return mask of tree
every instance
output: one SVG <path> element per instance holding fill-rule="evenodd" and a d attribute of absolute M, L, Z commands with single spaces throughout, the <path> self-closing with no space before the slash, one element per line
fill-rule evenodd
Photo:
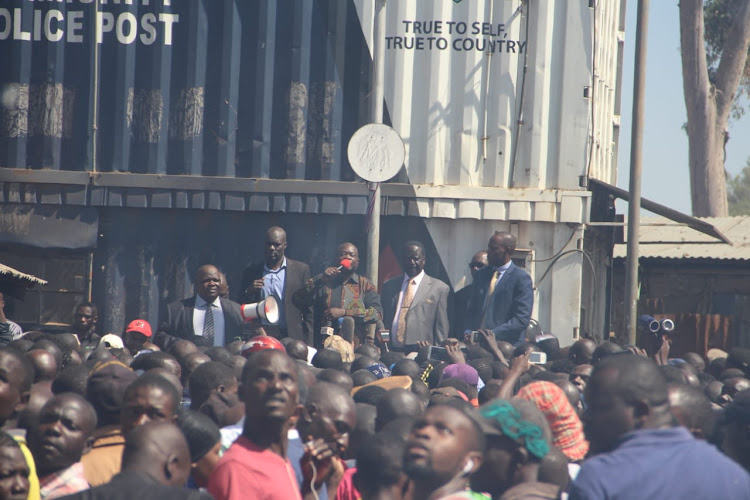
<path fill-rule="evenodd" d="M 745 168 L 737 176 L 728 178 L 728 198 L 729 214 L 733 216 L 740 215 L 750 215 L 750 159 L 748 159 Z"/>
<path fill-rule="evenodd" d="M 704 26 L 704 0 L 680 0 L 680 26 L 683 84 L 687 115 L 687 128 L 689 143 L 689 162 L 692 208 L 694 216 L 728 216 L 727 182 L 724 166 L 724 146 L 728 138 L 728 122 L 736 92 L 743 75 L 750 41 L 750 0 L 706 0 L 705 9 L 710 9 L 716 3 L 726 4 L 731 13 L 731 21 L 725 35 L 720 55 L 714 50 L 715 71 L 709 72 Z"/>

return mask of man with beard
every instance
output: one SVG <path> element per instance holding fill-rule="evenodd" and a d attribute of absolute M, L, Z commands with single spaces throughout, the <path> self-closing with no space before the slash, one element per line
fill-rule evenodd
<path fill-rule="evenodd" d="M 310 277 L 310 270 L 307 264 L 287 258 L 285 252 L 287 245 L 287 235 L 281 227 L 271 227 L 266 231 L 264 253 L 264 262 L 250 265 L 243 271 L 239 301 L 243 303 L 256 303 L 271 295 L 276 297 L 279 310 L 279 324 L 273 325 L 263 320 L 263 329 L 267 334 L 276 338 L 290 337 L 312 344 L 313 312 L 311 303 L 301 308 L 293 299 L 294 293 L 303 288 Z"/>
<path fill-rule="evenodd" d="M 404 471 L 413 483 L 413 498 L 428 500 L 442 500 L 486 497 L 467 490 L 470 476 L 481 466 L 485 444 L 484 434 L 476 421 L 465 412 L 447 404 L 439 404 L 429 408 L 422 417 L 416 421 L 408 438 L 404 458 Z"/>
<path fill-rule="evenodd" d="M 83 465 L 80 461 L 82 455 L 88 452 L 93 444 L 93 435 L 97 421 L 95 410 L 83 397 L 74 393 L 64 393 L 49 400 L 41 410 L 38 425 L 32 428 L 28 436 L 29 447 L 34 457 L 40 482 L 41 499 L 49 500 L 72 494 L 90 488 L 85 478 Z"/>
<path fill-rule="evenodd" d="M 287 457 L 289 420 L 297 410 L 298 398 L 297 370 L 294 361 L 282 351 L 267 349 L 254 353 L 248 360 L 243 370 L 240 391 L 240 399 L 245 405 L 245 420 L 242 434 L 220 460 L 209 481 L 208 490 L 216 500 L 238 500 L 248 498 L 259 498 L 285 500 L 302 500 L 294 471 Z"/>

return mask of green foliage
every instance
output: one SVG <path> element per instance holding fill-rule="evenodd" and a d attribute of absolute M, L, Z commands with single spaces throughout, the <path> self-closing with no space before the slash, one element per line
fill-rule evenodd
<path fill-rule="evenodd" d="M 746 215 L 750 215 L 750 159 L 747 160 L 745 168 L 735 177 L 728 176 L 727 181 L 727 189 L 729 212 L 729 216 Z"/>
<path fill-rule="evenodd" d="M 742 4 L 749 0 L 706 0 L 704 4 L 704 22 L 706 51 L 710 80 L 713 81 L 719 64 L 727 34 L 736 13 Z M 750 64 L 746 61 L 742 79 L 733 103 L 733 115 L 736 120 L 744 114 L 743 101 L 742 97 L 750 96 Z"/>

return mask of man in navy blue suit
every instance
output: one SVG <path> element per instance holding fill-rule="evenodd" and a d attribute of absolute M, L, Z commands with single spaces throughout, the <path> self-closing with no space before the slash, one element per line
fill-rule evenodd
<path fill-rule="evenodd" d="M 514 265 L 511 260 L 516 244 L 516 237 L 506 232 L 496 232 L 489 241 L 487 255 L 489 265 L 479 270 L 474 277 L 474 289 L 467 321 L 473 330 L 484 329 L 492 330 L 497 340 L 502 340 L 515 344 L 521 344 L 525 339 L 525 331 L 528 326 L 533 306 L 533 290 L 531 278 L 524 270 Z"/>

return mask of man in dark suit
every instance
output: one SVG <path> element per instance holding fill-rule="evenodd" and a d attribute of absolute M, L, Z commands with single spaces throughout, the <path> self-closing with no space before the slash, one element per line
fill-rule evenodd
<path fill-rule="evenodd" d="M 462 339 L 464 331 L 469 327 L 466 321 L 466 315 L 470 308 L 471 297 L 473 292 L 474 278 L 477 272 L 488 265 L 487 256 L 487 252 L 483 250 L 476 253 L 472 258 L 469 265 L 472 281 L 455 293 L 453 303 L 453 311 L 450 319 L 451 327 L 451 336 L 458 339 Z"/>
<path fill-rule="evenodd" d="M 279 309 L 279 324 L 272 325 L 264 321 L 263 328 L 268 335 L 278 338 L 289 337 L 303 341 L 310 345 L 312 344 L 313 312 L 312 304 L 297 304 L 293 299 L 294 293 L 303 288 L 310 277 L 310 270 L 307 264 L 287 258 L 285 254 L 287 239 L 285 231 L 279 227 L 270 227 L 266 233 L 264 256 L 265 262 L 252 264 L 244 270 L 241 283 L 240 302 L 247 303 L 255 303 L 271 295 L 276 295 Z"/>
<path fill-rule="evenodd" d="M 511 260 L 516 244 L 516 239 L 512 234 L 505 232 L 496 232 L 489 241 L 487 253 L 489 265 L 477 272 L 474 279 L 474 287 L 467 321 L 473 330 L 486 329 L 493 331 L 497 340 L 502 340 L 515 344 L 521 344 L 525 339 L 525 331 L 529 323 L 533 305 L 533 290 L 531 278 L 526 272 L 513 264 Z"/>
<path fill-rule="evenodd" d="M 224 346 L 241 337 L 243 321 L 239 303 L 220 297 L 220 272 L 214 265 L 205 265 L 198 269 L 194 283 L 195 296 L 171 303 L 167 306 L 166 317 L 161 327 L 168 336 L 190 340 L 198 345 L 209 346 Z M 164 345 L 175 339 L 162 339 L 160 343 Z"/>
<path fill-rule="evenodd" d="M 425 257 L 423 244 L 416 241 L 407 241 L 404 246 L 400 260 L 404 275 L 395 277 L 384 283 L 382 291 L 383 316 L 385 328 L 391 330 L 391 343 L 395 349 L 414 350 L 418 341 L 425 341 L 437 345 L 448 337 L 449 330 L 448 313 L 448 298 L 450 290 L 447 284 L 424 273 Z"/>

